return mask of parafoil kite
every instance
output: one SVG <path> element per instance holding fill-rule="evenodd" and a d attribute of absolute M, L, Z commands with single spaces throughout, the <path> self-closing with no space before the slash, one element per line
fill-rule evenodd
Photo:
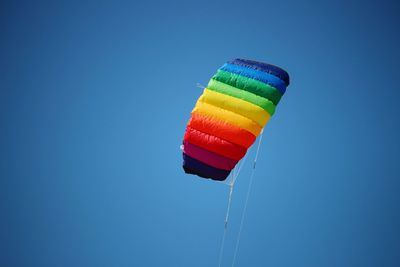
<path fill-rule="evenodd" d="M 238 162 L 243 158 L 247 151 L 275 111 L 276 107 L 289 84 L 289 76 L 287 72 L 277 66 L 255 61 L 243 59 L 234 59 L 223 65 L 211 79 L 198 100 L 193 110 L 184 135 L 183 144 L 183 168 L 186 173 L 216 180 L 225 180 Z"/>

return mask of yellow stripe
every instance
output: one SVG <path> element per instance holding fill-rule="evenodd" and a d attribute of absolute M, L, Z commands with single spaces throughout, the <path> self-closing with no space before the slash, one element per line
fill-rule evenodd
<path fill-rule="evenodd" d="M 264 127 L 270 118 L 270 114 L 262 108 L 247 101 L 234 97 L 221 93 L 220 93 L 205 88 L 202 96 L 197 100 L 199 101 L 219 107 L 233 112 L 248 118 L 257 123 L 260 127 Z"/>
<path fill-rule="evenodd" d="M 198 100 L 195 107 L 191 113 L 197 113 L 201 114 L 220 120 L 225 121 L 229 123 L 237 126 L 250 132 L 256 136 L 258 136 L 262 128 L 258 124 L 251 120 L 243 116 L 233 112 L 199 101 Z"/>

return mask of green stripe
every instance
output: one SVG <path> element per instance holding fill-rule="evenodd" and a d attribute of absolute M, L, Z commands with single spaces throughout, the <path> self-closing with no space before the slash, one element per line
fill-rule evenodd
<path fill-rule="evenodd" d="M 216 74 L 214 75 L 212 79 L 219 81 L 232 86 L 249 92 L 268 99 L 272 101 L 276 105 L 278 104 L 282 96 L 282 94 L 274 87 L 259 81 L 233 73 L 221 70 L 218 70 Z"/>
<path fill-rule="evenodd" d="M 272 116 L 274 114 L 275 110 L 275 105 L 269 100 L 244 90 L 239 89 L 224 83 L 218 81 L 213 79 L 211 79 L 208 84 L 207 88 L 210 90 L 218 92 L 227 95 L 244 100 L 245 101 L 249 102 L 262 108 L 266 111 Z"/>

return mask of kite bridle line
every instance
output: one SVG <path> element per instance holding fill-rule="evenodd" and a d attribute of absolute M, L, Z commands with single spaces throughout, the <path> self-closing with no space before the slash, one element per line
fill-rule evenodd
<path fill-rule="evenodd" d="M 253 182 L 255 171 L 257 161 L 262 140 L 263 129 L 260 134 L 258 139 L 258 143 L 255 157 L 253 162 L 253 166 L 251 171 L 249 184 L 246 197 L 245 203 L 242 212 L 241 220 L 237 237 L 236 243 L 235 250 L 232 262 L 232 267 L 234 266 L 236 259 L 240 241 L 242 231 L 246 212 L 250 193 Z M 232 174 L 232 180 L 228 183 L 223 183 L 230 187 L 228 198 L 228 202 L 226 214 L 224 224 L 224 230 L 221 245 L 219 257 L 219 267 L 221 267 L 224 248 L 226 235 L 231 203 L 232 199 L 233 189 L 236 181 L 245 162 L 246 163 L 247 153 L 244 158 L 241 162 L 236 172 L 236 168 L 233 169 Z"/>

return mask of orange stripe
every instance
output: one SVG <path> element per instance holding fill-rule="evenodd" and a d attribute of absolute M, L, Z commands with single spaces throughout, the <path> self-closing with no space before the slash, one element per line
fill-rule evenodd
<path fill-rule="evenodd" d="M 253 134 L 241 128 L 223 121 L 213 118 L 197 113 L 193 113 L 187 125 L 192 128 L 208 134 L 216 136 L 220 138 L 236 144 L 241 146 L 247 149 L 253 144 L 256 138 Z"/>

